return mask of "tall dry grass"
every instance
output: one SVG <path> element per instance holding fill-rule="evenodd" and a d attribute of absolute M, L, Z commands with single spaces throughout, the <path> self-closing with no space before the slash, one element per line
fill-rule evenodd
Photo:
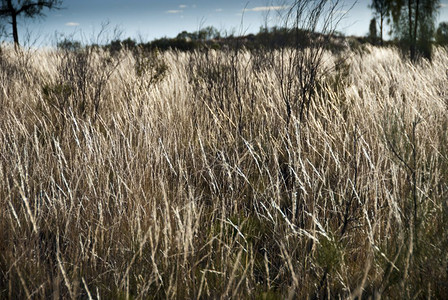
<path fill-rule="evenodd" d="M 92 49 L 79 52 L 43 51 L 17 53 L 10 49 L 2 49 L 0 68 L 0 298 L 144 298 L 380 298 L 448 298 L 448 203 L 448 92 L 448 50 L 437 48 L 433 62 L 407 63 L 395 49 L 371 48 L 337 54 L 326 53 L 305 121 L 300 121 L 296 111 L 287 122 L 285 95 L 294 103 L 297 80 L 284 81 L 288 58 L 279 52 L 260 53 L 221 51 L 151 54 L 124 52 L 114 55 Z"/>

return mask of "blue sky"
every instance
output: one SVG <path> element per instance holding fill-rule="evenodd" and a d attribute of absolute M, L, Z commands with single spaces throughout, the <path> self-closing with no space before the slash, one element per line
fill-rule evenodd
<path fill-rule="evenodd" d="M 103 38 L 110 38 L 114 36 L 113 29 L 118 28 L 122 38 L 130 37 L 139 40 L 148 41 L 164 36 L 173 37 L 183 30 L 194 31 L 207 26 L 213 26 L 224 32 L 247 33 L 256 33 L 264 22 L 269 7 L 281 8 L 280 0 L 252 0 L 248 1 L 234 0 L 219 1 L 203 0 L 64 0 L 63 9 L 55 11 L 45 11 L 46 17 L 37 21 L 27 20 L 21 20 L 20 34 L 23 40 L 29 37 L 31 41 L 38 39 L 35 43 L 48 44 L 48 41 L 56 41 L 55 35 L 74 35 L 76 39 L 90 40 L 100 32 L 102 23 L 109 22 L 108 29 Z M 369 21 L 372 17 L 372 12 L 368 7 L 369 1 L 357 0 L 346 0 L 340 10 L 341 14 L 351 7 L 340 24 L 338 30 L 348 35 L 365 35 L 368 30 Z M 448 21 L 448 0 L 442 0 L 439 21 Z M 271 13 L 271 17 L 276 15 Z"/>

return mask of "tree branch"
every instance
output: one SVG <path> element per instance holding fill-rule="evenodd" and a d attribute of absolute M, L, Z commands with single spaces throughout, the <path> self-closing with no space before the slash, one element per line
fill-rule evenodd
<path fill-rule="evenodd" d="M 17 15 L 21 14 L 22 13 L 31 14 L 29 15 L 39 14 L 42 9 L 44 8 L 55 9 L 60 9 L 59 5 L 58 7 L 59 1 L 53 1 L 49 0 L 51 1 L 38 1 L 34 3 L 31 3 L 25 4 L 18 10 L 17 11 Z"/>

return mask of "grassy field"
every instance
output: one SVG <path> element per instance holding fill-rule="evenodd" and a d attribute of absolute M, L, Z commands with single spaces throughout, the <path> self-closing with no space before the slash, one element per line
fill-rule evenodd
<path fill-rule="evenodd" d="M 135 53 L 128 51 L 112 54 L 89 48 L 78 52 L 47 50 L 17 52 L 4 46 L 0 56 L 0 299 L 53 298 L 111 299 L 194 298 L 276 299 L 311 298 L 448 298 L 448 51 L 442 48 L 435 49 L 433 62 L 411 63 L 403 59 L 397 49 L 366 47 L 337 53 L 323 52 L 319 65 L 296 65 L 298 55 L 294 50 L 260 51 L 207 50 L 193 52 Z"/>

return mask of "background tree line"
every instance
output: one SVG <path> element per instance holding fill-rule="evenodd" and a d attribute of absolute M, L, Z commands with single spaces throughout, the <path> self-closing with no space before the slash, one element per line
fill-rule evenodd
<path fill-rule="evenodd" d="M 422 56 L 427 58 L 431 58 L 432 46 L 434 40 L 440 44 L 446 44 L 448 33 L 448 23 L 441 23 L 436 32 L 435 27 L 435 22 L 441 5 L 439 0 L 372 0 L 370 7 L 374 13 L 374 17 L 371 21 L 369 29 L 369 38 L 373 41 L 383 45 L 384 27 L 385 23 L 389 25 L 390 29 L 389 34 L 393 36 L 403 50 L 409 53 L 410 59 L 414 60 Z M 376 23 L 378 23 L 380 35 L 378 37 Z"/>
<path fill-rule="evenodd" d="M 368 39 L 371 43 L 384 45 L 385 25 L 389 27 L 389 33 L 394 39 L 395 43 L 408 53 L 411 60 L 421 57 L 431 58 L 432 44 L 435 42 L 442 45 L 448 44 L 448 23 L 442 22 L 436 31 L 435 22 L 440 6 L 440 0 L 372 0 L 370 7 L 374 13 L 374 18 L 370 21 Z M 157 48 L 162 50 L 172 48 L 182 50 L 191 50 L 199 48 L 205 45 L 220 49 L 224 44 L 228 46 L 244 44 L 247 48 L 257 48 L 261 47 L 274 48 L 289 46 L 288 41 L 293 40 L 298 36 L 303 36 L 302 45 L 306 46 L 310 37 L 305 31 L 277 27 L 263 28 L 256 35 L 252 34 L 237 38 L 232 35 L 223 38 L 220 32 L 213 27 L 208 27 L 191 33 L 186 31 L 180 32 L 176 38 L 161 38 L 148 43 L 140 44 L 147 49 Z M 0 0 L 0 34 L 7 31 L 6 28 L 10 26 L 15 47 L 19 47 L 18 18 L 23 17 L 32 18 L 43 17 L 44 10 L 58 9 L 62 8 L 62 0 Z M 107 47 L 112 50 L 124 47 L 131 48 L 138 44 L 129 38 L 123 41 L 116 40 L 111 42 Z M 62 47 L 80 46 L 76 42 L 65 40 L 59 43 Z M 332 43 L 331 47 L 337 47 L 337 43 Z M 379 28 L 378 34 L 377 24 Z"/>

